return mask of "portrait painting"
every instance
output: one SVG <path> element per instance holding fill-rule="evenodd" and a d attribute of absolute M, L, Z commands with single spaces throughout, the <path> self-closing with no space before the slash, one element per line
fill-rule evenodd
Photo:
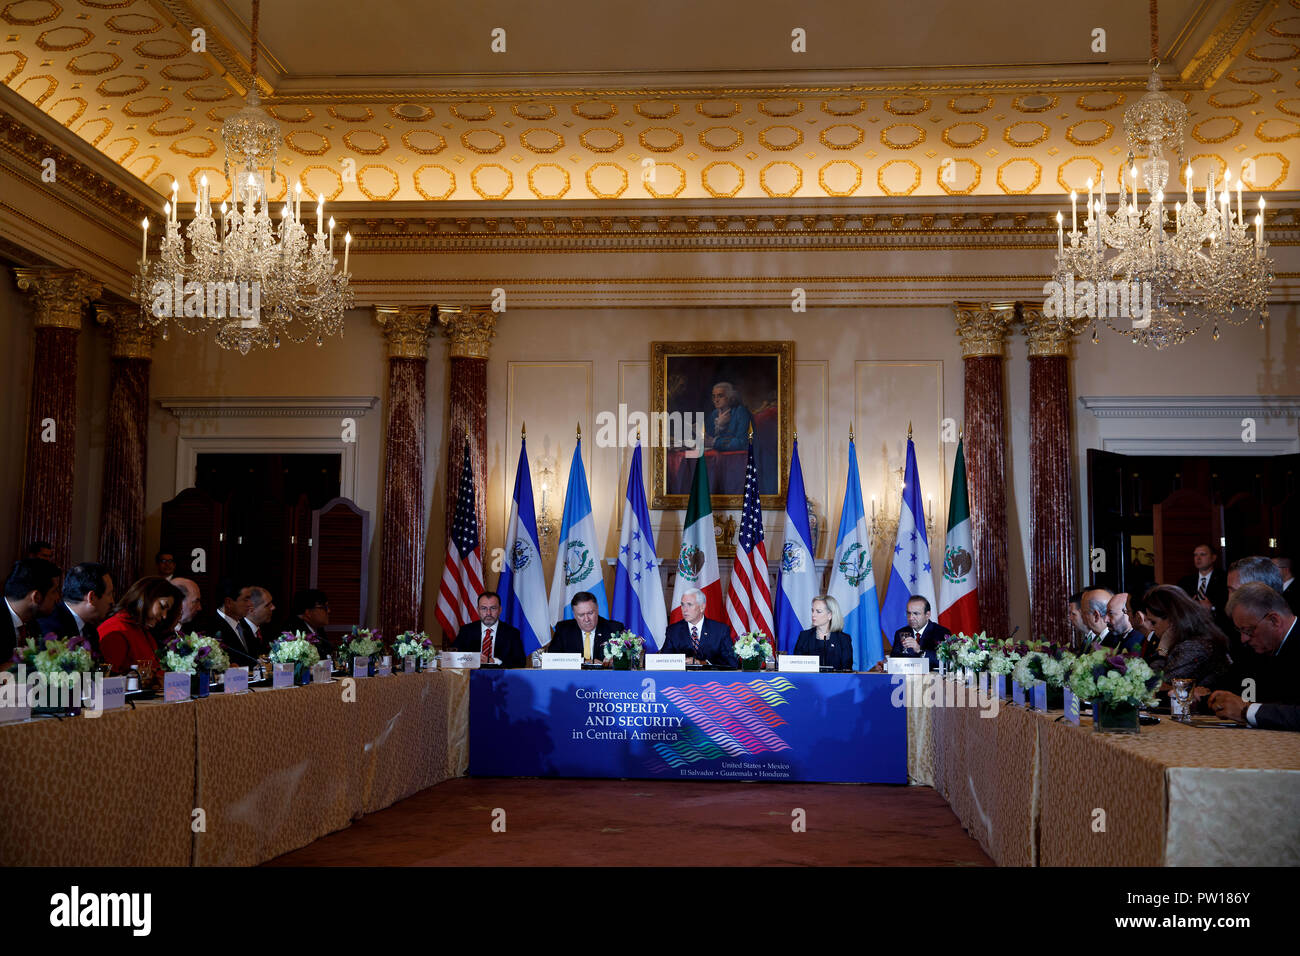
<path fill-rule="evenodd" d="M 751 428 L 762 507 L 784 508 L 791 439 L 793 341 L 770 342 L 652 342 L 652 421 L 664 423 L 651 437 L 654 508 L 685 509 L 700 456 L 704 457 L 713 509 L 742 508 Z"/>

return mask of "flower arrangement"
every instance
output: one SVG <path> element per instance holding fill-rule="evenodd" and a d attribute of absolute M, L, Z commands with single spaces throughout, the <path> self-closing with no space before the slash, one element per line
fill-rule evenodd
<path fill-rule="evenodd" d="M 339 651 L 339 657 L 348 660 L 357 657 L 369 657 L 373 659 L 383 651 L 384 647 L 382 636 L 378 631 L 374 631 L 354 625 L 348 638 L 341 643 Z"/>
<path fill-rule="evenodd" d="M 268 656 L 271 663 L 292 663 L 308 668 L 319 662 L 320 657 L 315 640 L 301 632 L 288 633 L 286 632 L 273 642 Z"/>
<path fill-rule="evenodd" d="M 629 665 L 639 658 L 645 643 L 644 639 L 627 630 L 610 637 L 605 643 L 604 652 L 605 659 L 613 662 L 617 668 L 621 664 Z"/>
<path fill-rule="evenodd" d="M 757 659 L 762 660 L 772 655 L 772 648 L 767 635 L 761 632 L 751 631 L 739 636 L 734 644 L 734 651 L 739 661 L 745 661 Z"/>
<path fill-rule="evenodd" d="M 994 675 L 1010 676 L 1022 656 L 1030 650 L 1029 646 L 1023 642 L 1016 642 L 1010 639 L 1005 639 L 993 642 L 990 654 L 988 669 Z"/>
<path fill-rule="evenodd" d="M 1100 649 L 1077 656 L 1069 671 L 1068 686 L 1080 699 L 1112 705 L 1153 706 L 1156 702 L 1156 692 L 1161 682 L 1161 675 L 1153 671 L 1139 654 L 1115 653 L 1108 649 Z"/>
<path fill-rule="evenodd" d="M 946 639 L 940 647 L 951 642 L 952 646 L 949 650 L 948 664 L 968 669 L 975 673 L 981 673 L 988 670 L 993 648 L 994 642 L 988 638 L 986 632 L 971 636 L 962 633 Z"/>
<path fill-rule="evenodd" d="M 418 658 L 425 663 L 431 662 L 438 657 L 438 652 L 433 643 L 425 632 L 407 632 L 398 635 L 394 644 L 395 655 L 399 658 L 413 656 Z"/>
<path fill-rule="evenodd" d="M 1044 641 L 1029 646 L 1018 658 L 1011 670 L 1012 678 L 1028 689 L 1044 683 L 1055 689 L 1064 688 L 1075 656 L 1065 646 Z"/>
<path fill-rule="evenodd" d="M 217 639 L 203 636 L 196 633 L 178 635 L 166 644 L 165 653 L 161 662 L 167 671 L 195 675 L 201 671 L 211 674 L 224 672 L 230 665 L 229 658 Z"/>
<path fill-rule="evenodd" d="M 25 665 L 28 669 L 42 673 L 51 686 L 64 686 L 72 683 L 77 675 L 94 671 L 95 664 L 89 643 L 79 636 L 59 640 L 53 633 L 45 635 L 42 649 L 38 647 L 36 638 L 29 638 L 15 650 L 13 657 L 15 663 Z"/>

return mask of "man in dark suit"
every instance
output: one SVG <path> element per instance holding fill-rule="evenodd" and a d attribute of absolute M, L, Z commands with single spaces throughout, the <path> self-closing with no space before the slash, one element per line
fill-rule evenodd
<path fill-rule="evenodd" d="M 1228 594 L 1228 586 L 1226 574 L 1218 568 L 1219 554 L 1218 548 L 1212 544 L 1198 544 L 1193 551 L 1193 561 L 1195 572 L 1182 578 L 1177 584 L 1185 592 L 1214 615 L 1217 623 L 1222 623 L 1226 618 L 1225 610 Z"/>
<path fill-rule="evenodd" d="M 1229 691 L 1213 691 L 1208 700 L 1209 707 L 1220 718 L 1263 729 L 1300 732 L 1300 705 L 1291 704 L 1249 703 Z"/>
<path fill-rule="evenodd" d="M 1294 613 L 1300 616 L 1300 587 L 1294 586 L 1295 582 L 1291 569 L 1291 559 L 1287 557 L 1276 557 L 1272 559 L 1282 578 L 1282 594 Z"/>
<path fill-rule="evenodd" d="M 16 562 L 5 584 L 3 613 L 0 613 L 0 669 L 6 668 L 11 664 L 15 647 L 25 645 L 28 638 L 39 638 L 36 625 L 38 618 L 51 614 L 59 598 L 62 573 L 56 564 L 40 558 L 23 558 Z"/>
<path fill-rule="evenodd" d="M 264 587 L 249 587 L 248 591 L 250 602 L 250 608 L 245 620 L 252 628 L 254 645 L 258 656 L 268 654 L 271 643 L 280 636 L 271 626 L 275 608 L 271 592 Z"/>
<path fill-rule="evenodd" d="M 65 639 L 77 636 L 86 640 L 97 658 L 100 654 L 96 626 L 106 618 L 114 602 L 114 584 L 110 572 L 104 565 L 87 561 L 70 569 L 62 584 L 62 601 L 56 603 L 53 613 L 38 620 L 40 634 L 53 633 Z"/>
<path fill-rule="evenodd" d="M 292 633 L 300 632 L 316 638 L 317 648 L 322 658 L 333 655 L 333 643 L 328 639 L 326 629 L 329 623 L 329 604 L 325 592 L 317 589 L 301 589 L 294 594 L 291 609 L 293 615 L 285 626 L 285 630 Z"/>
<path fill-rule="evenodd" d="M 1114 595 L 1108 603 L 1106 615 L 1107 633 L 1106 637 L 1102 642 L 1102 646 L 1122 652 L 1140 654 L 1145 636 L 1133 626 L 1127 613 L 1129 596 L 1125 591 Z"/>
<path fill-rule="evenodd" d="M 683 594 L 681 602 L 682 620 L 669 624 L 665 633 L 665 642 L 659 653 L 685 654 L 688 663 L 707 663 L 717 667 L 735 669 L 739 667 L 734 650 L 734 640 L 730 626 L 725 622 L 705 618 L 706 597 L 701 590 L 691 589 Z"/>
<path fill-rule="evenodd" d="M 1243 643 L 1254 653 L 1243 661 L 1235 660 L 1228 670 L 1197 689 L 1198 700 L 1212 690 L 1224 690 L 1238 696 L 1249 686 L 1252 700 L 1265 703 L 1300 704 L 1300 635 L 1296 634 L 1296 617 L 1280 594 L 1260 581 L 1240 586 L 1229 598 L 1227 609 L 1240 633 Z"/>
<path fill-rule="evenodd" d="M 229 653 L 236 667 L 255 663 L 258 656 L 258 645 L 251 624 L 246 620 L 252 605 L 251 588 L 241 580 L 225 577 L 219 584 L 217 597 L 219 605 L 213 614 L 201 620 L 194 628 L 199 632 L 216 638 Z"/>
<path fill-rule="evenodd" d="M 604 662 L 604 647 L 609 638 L 626 630 L 622 622 L 608 620 L 599 616 L 597 599 L 592 593 L 583 591 L 574 595 L 571 601 L 573 618 L 560 621 L 555 627 L 552 641 L 546 650 L 556 653 L 582 653 L 584 661 L 598 663 Z"/>
<path fill-rule="evenodd" d="M 483 665 L 498 665 L 507 668 L 524 668 L 526 664 L 521 634 L 518 629 L 506 622 L 500 621 L 501 605 L 499 596 L 496 592 L 486 591 L 478 595 L 476 608 L 481 620 L 462 626 L 453 644 L 454 650 L 480 653 Z"/>
<path fill-rule="evenodd" d="M 924 596 L 912 595 L 907 604 L 908 626 L 899 629 L 895 632 L 891 646 L 890 657 L 927 657 L 932 669 L 937 667 L 937 649 L 942 640 L 951 635 L 948 629 L 930 620 L 931 605 Z"/>

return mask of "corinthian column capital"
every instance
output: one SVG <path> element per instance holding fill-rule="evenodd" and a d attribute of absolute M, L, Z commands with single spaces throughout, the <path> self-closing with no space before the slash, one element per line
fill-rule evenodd
<path fill-rule="evenodd" d="M 36 328 L 62 328 L 80 332 L 82 322 L 82 310 L 89 301 L 103 294 L 102 283 L 77 269 L 39 268 L 19 267 L 14 270 L 19 290 L 29 293 L 33 303 Z"/>
<path fill-rule="evenodd" d="M 496 333 L 497 314 L 487 309 L 472 309 L 456 307 L 438 306 L 438 322 L 449 341 L 449 357 L 488 359 L 491 339 Z"/>
<path fill-rule="evenodd" d="M 392 358 L 408 358 L 425 359 L 428 355 L 428 338 L 432 331 L 431 308 L 427 306 L 375 306 L 376 319 L 383 329 L 387 345 L 387 357 Z"/>
<path fill-rule="evenodd" d="M 1041 306 L 1022 305 L 1021 317 L 1029 348 L 1029 357 L 1068 356 L 1073 338 L 1084 330 L 1092 320 L 1086 317 L 1070 318 L 1063 316 L 1048 316 Z"/>
<path fill-rule="evenodd" d="M 1015 303 L 1011 302 L 982 303 L 958 301 L 954 303 L 956 334 L 960 337 L 963 358 L 986 356 L 1004 357 L 1006 337 L 1016 320 Z"/>
<path fill-rule="evenodd" d="M 114 358 L 151 360 L 153 337 L 153 328 L 142 321 L 139 305 L 97 305 L 95 309 L 96 322 L 108 328 L 111 336 L 111 354 Z"/>

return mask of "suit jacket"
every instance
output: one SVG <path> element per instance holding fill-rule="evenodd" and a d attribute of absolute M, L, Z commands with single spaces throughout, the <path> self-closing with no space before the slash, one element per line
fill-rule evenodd
<path fill-rule="evenodd" d="M 1234 658 L 1231 666 L 1220 674 L 1203 682 L 1207 688 L 1228 690 L 1240 696 L 1243 691 L 1243 683 L 1247 678 L 1255 681 L 1254 699 L 1261 702 L 1288 704 L 1300 704 L 1300 620 L 1298 620 L 1278 653 L 1271 655 L 1252 654 L 1241 661 Z"/>
<path fill-rule="evenodd" d="M 796 641 L 793 653 L 797 655 L 817 655 L 824 666 L 830 666 L 838 670 L 852 670 L 853 666 L 852 638 L 843 631 L 830 632 L 826 641 L 817 639 L 815 627 L 801 631 Z"/>
<path fill-rule="evenodd" d="M 1228 595 L 1225 572 L 1216 567 L 1212 571 L 1207 587 L 1207 597 L 1213 606 L 1216 619 L 1223 614 Z M 1197 597 L 1199 574 L 1194 572 L 1180 579 L 1178 586 L 1194 599 Z"/>
<path fill-rule="evenodd" d="M 1255 714 L 1256 726 L 1263 729 L 1294 731 L 1300 731 L 1300 706 L 1280 704 L 1262 704 Z"/>
<path fill-rule="evenodd" d="M 101 649 L 105 660 L 112 668 L 115 673 L 126 673 L 134 663 L 149 662 L 157 674 L 161 669 L 157 653 L 157 643 L 151 634 L 143 628 L 125 611 L 120 611 L 101 624 L 98 629 Z"/>
<path fill-rule="evenodd" d="M 931 620 L 922 632 L 921 639 L 921 654 L 908 651 L 903 644 L 903 638 L 913 633 L 911 626 L 906 626 L 897 630 L 891 643 L 890 657 L 915 657 L 924 656 L 929 659 L 931 668 L 938 668 L 937 649 L 942 640 L 950 636 L 951 632 L 945 627 Z"/>
<path fill-rule="evenodd" d="M 665 641 L 660 653 L 682 653 L 722 668 L 738 669 L 739 665 L 734 652 L 734 640 L 730 627 L 727 623 L 703 617 L 699 640 L 699 653 L 694 650 L 690 634 L 690 627 L 684 619 L 668 625 L 665 634 Z"/>
<path fill-rule="evenodd" d="M 1283 597 L 1287 602 L 1293 613 L 1300 618 L 1300 587 L 1296 583 L 1296 579 L 1293 579 L 1290 585 L 1285 588 L 1282 593 Z"/>
<path fill-rule="evenodd" d="M 53 633 L 61 639 L 67 639 L 78 635 L 77 621 L 65 602 L 61 600 L 56 606 L 54 612 L 49 616 L 38 620 L 39 631 L 42 636 L 48 633 Z M 96 626 L 87 622 L 80 634 L 90 645 L 94 656 L 101 657 L 98 635 Z"/>
<path fill-rule="evenodd" d="M 555 627 L 553 636 L 547 650 L 556 653 L 583 653 L 583 642 L 581 628 L 574 619 L 560 621 Z M 607 620 L 598 616 L 593 643 L 593 661 L 598 662 L 603 661 L 603 649 L 608 639 L 615 634 L 625 631 L 627 627 L 621 622 Z"/>
<path fill-rule="evenodd" d="M 507 668 L 522 668 L 527 667 L 520 630 L 507 623 L 499 620 L 493 630 L 493 656 L 502 661 L 502 665 Z M 459 651 L 482 652 L 482 624 L 478 620 L 461 627 L 453 644 L 454 649 Z"/>
<path fill-rule="evenodd" d="M 1121 651 L 1119 652 L 1138 654 L 1142 652 L 1144 638 L 1140 631 L 1135 628 L 1122 635 L 1118 635 L 1114 632 L 1109 630 L 1100 644 L 1104 647 Z"/>
<path fill-rule="evenodd" d="M 7 606 L 0 606 L 0 668 L 8 665 L 12 660 L 14 652 L 18 645 L 17 632 Z M 31 631 L 30 625 L 27 631 Z"/>
<path fill-rule="evenodd" d="M 248 651 L 234 630 L 223 617 L 214 612 L 193 622 L 193 631 L 213 637 L 232 655 L 232 666 L 245 666 L 256 662 L 256 658 L 268 652 L 269 648 L 261 647 L 255 637 L 248 637 Z M 252 632 L 252 624 L 247 626 Z"/>

